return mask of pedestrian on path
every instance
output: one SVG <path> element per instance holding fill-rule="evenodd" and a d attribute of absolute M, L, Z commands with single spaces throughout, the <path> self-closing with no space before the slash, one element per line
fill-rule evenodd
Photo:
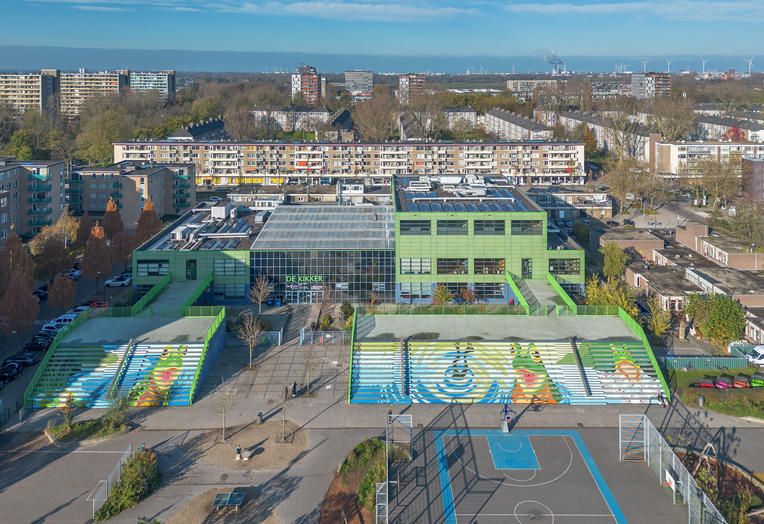
<path fill-rule="evenodd" d="M 296 382 L 293 382 L 291 392 L 292 398 L 296 398 L 297 394 L 297 386 Z"/>
<path fill-rule="evenodd" d="M 285 395 L 284 400 L 287 401 L 289 397 L 289 386 L 285 386 Z"/>

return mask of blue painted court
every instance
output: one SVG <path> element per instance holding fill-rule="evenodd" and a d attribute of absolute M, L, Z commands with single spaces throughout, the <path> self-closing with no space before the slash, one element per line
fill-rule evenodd
<path fill-rule="evenodd" d="M 510 469 L 519 470 L 535 470 L 540 469 L 540 466 L 528 436 L 515 433 L 510 434 L 486 435 L 493 461 L 494 468 L 498 470 Z"/>

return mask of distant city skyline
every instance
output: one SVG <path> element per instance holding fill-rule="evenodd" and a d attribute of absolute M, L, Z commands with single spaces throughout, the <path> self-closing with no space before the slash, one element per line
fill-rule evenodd
<path fill-rule="evenodd" d="M 764 0 L 582 0 L 506 2 L 495 0 L 271 0 L 255 1 L 221 0 L 16 0 L 4 3 L 0 45 L 148 49 L 179 49 L 195 51 L 294 52 L 375 54 L 406 56 L 489 56 L 524 57 L 543 56 L 545 50 L 554 49 L 561 57 L 613 55 L 640 57 L 682 55 L 764 55 L 764 33 L 759 29 L 764 19 Z"/>

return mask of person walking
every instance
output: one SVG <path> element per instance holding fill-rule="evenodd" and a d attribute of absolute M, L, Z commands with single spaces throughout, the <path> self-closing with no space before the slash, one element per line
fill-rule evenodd
<path fill-rule="evenodd" d="M 297 386 L 296 382 L 293 382 L 291 392 L 292 398 L 296 398 L 297 394 Z"/>

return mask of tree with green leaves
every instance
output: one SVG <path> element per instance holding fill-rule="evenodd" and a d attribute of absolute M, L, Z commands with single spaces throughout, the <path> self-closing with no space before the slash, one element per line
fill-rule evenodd
<path fill-rule="evenodd" d="M 600 250 L 600 252 L 603 256 L 603 265 L 602 272 L 608 281 L 612 280 L 619 279 L 623 276 L 628 259 L 628 255 L 616 243 L 611 241 L 606 243 Z"/>
<path fill-rule="evenodd" d="M 9 147 L 10 154 L 18 161 L 32 160 L 34 157 L 34 151 L 32 145 L 32 141 L 28 134 L 22 129 L 15 132 L 11 137 Z"/>
<path fill-rule="evenodd" d="M 346 300 L 344 300 L 341 305 L 340 310 L 344 320 L 348 321 L 347 320 L 351 318 L 354 312 L 354 307 Z"/>
<path fill-rule="evenodd" d="M 453 295 L 446 286 L 446 285 L 442 283 L 438 283 L 435 287 L 433 291 L 432 298 L 432 303 L 438 305 L 442 305 L 449 304 L 453 298 Z"/>
<path fill-rule="evenodd" d="M 650 296 L 647 301 L 649 313 L 647 320 L 647 327 L 652 332 L 655 337 L 659 338 L 670 328 L 671 322 L 671 313 L 668 311 L 664 311 L 660 303 L 655 296 Z"/>
<path fill-rule="evenodd" d="M 704 320 L 701 328 L 703 335 L 711 340 L 718 345 L 723 347 L 733 341 L 741 338 L 744 331 L 746 322 L 745 317 L 745 310 L 741 304 L 730 297 L 726 295 L 714 294 L 707 300 L 707 315 Z"/>
<path fill-rule="evenodd" d="M 617 306 L 623 309 L 633 319 L 638 320 L 639 316 L 638 309 L 635 302 L 632 291 L 623 281 L 615 279 L 606 281 L 602 281 L 595 276 L 590 276 L 587 280 L 585 286 L 586 304 L 598 306 Z"/>

